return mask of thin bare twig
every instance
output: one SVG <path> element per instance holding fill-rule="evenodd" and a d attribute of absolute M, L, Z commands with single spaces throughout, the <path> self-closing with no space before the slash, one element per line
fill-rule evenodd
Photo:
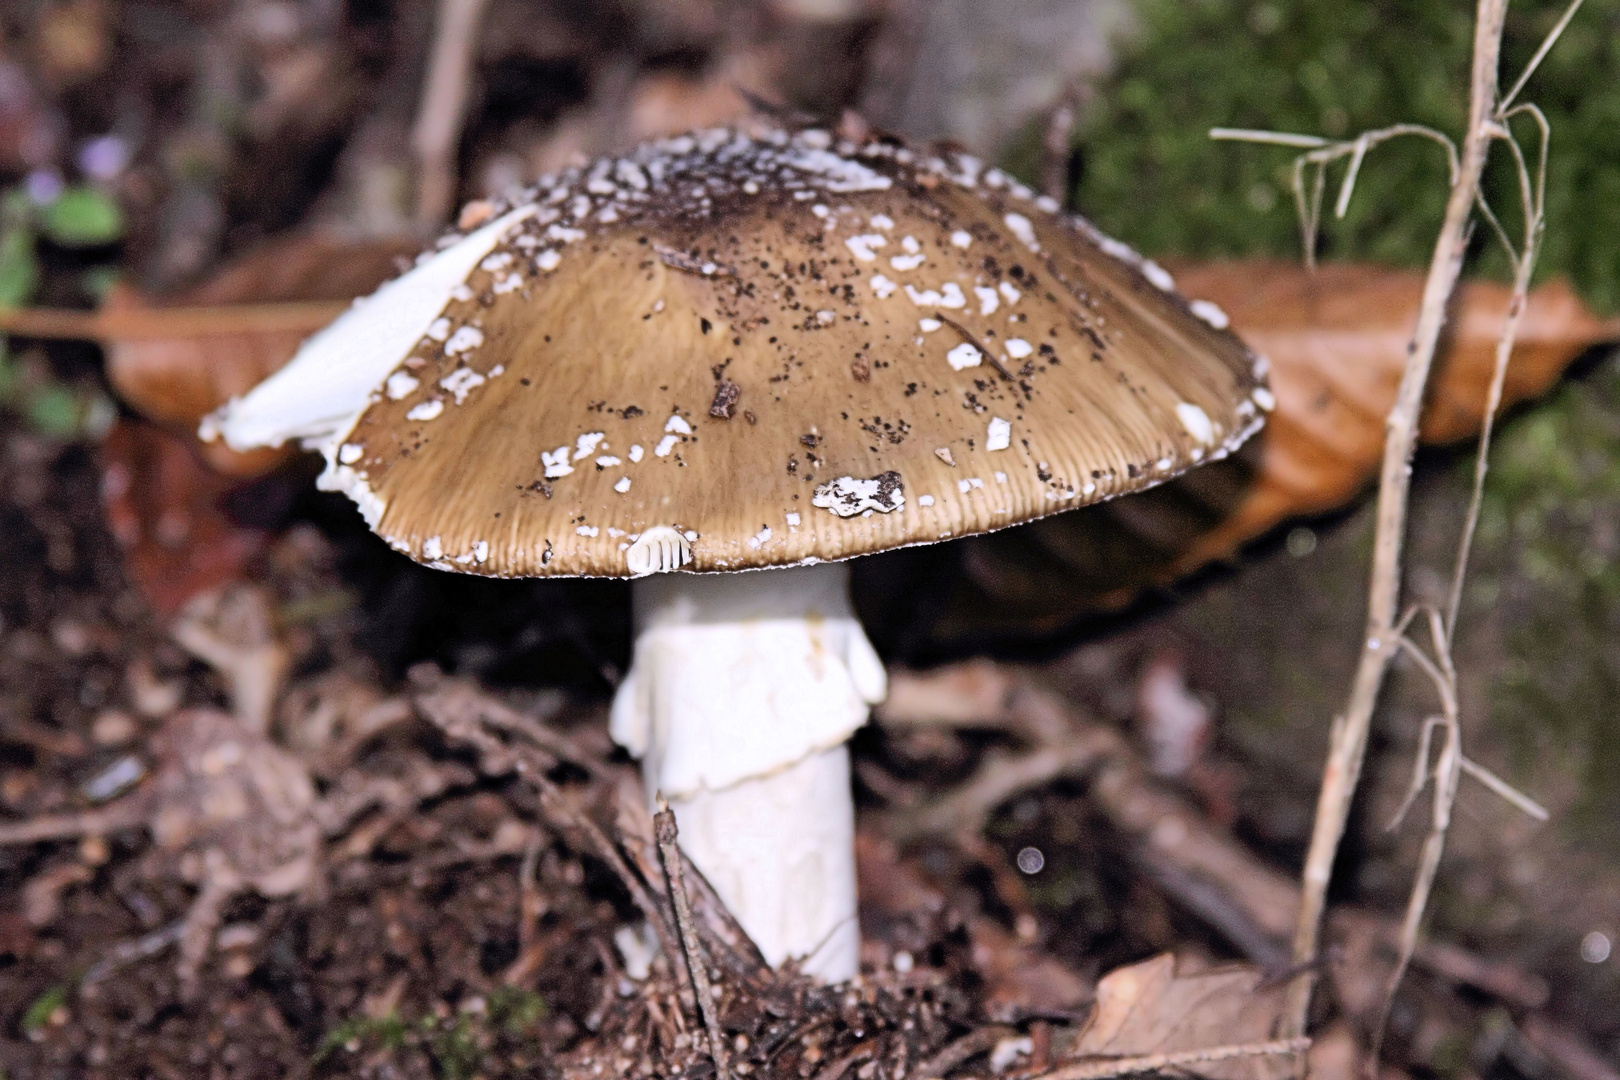
<path fill-rule="evenodd" d="M 346 309 L 346 304 L 315 301 L 158 308 L 137 308 L 91 311 L 48 308 L 0 308 L 0 332 L 32 338 L 108 342 L 204 337 L 216 335 L 286 332 L 307 334 L 323 328 Z"/>
<path fill-rule="evenodd" d="M 912 1080 L 936 1080 L 975 1055 L 988 1051 L 1003 1038 L 1017 1035 L 1017 1029 L 1004 1026 L 987 1026 L 977 1028 L 954 1040 L 920 1063 L 912 1075 Z"/>
<path fill-rule="evenodd" d="M 88 811 L 58 815 L 45 815 L 16 822 L 0 823 L 0 846 L 73 838 L 89 835 L 99 835 L 144 826 L 149 816 L 149 808 L 139 794 L 108 806 Z"/>
<path fill-rule="evenodd" d="M 720 1080 L 730 1080 L 729 1058 L 716 1012 L 706 963 L 701 951 L 682 877 L 682 856 L 677 844 L 678 831 L 674 815 L 663 798 L 658 796 L 659 811 L 654 815 L 655 836 L 676 917 L 677 926 L 699 1011 L 708 1033 L 711 1054 Z"/>
<path fill-rule="evenodd" d="M 431 227 L 441 225 L 448 216 L 456 194 L 456 153 L 461 135 L 473 63 L 487 0 L 441 0 L 433 45 L 419 110 L 411 135 L 412 148 L 418 159 L 416 213 L 417 223 Z"/>
<path fill-rule="evenodd" d="M 1222 1046 L 1205 1049 L 1069 1064 L 1031 1078 L 1031 1080 L 1109 1080 L 1120 1077 L 1177 1070 L 1190 1066 L 1250 1057 L 1273 1056 L 1301 1053 L 1310 1047 L 1311 1039 L 1302 1036 L 1263 1042 Z"/>

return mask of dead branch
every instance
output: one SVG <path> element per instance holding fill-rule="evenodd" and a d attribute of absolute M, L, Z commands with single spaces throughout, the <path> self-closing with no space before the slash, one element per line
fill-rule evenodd
<path fill-rule="evenodd" d="M 100 835 L 145 826 L 149 815 L 148 803 L 137 795 L 105 807 L 79 813 L 47 815 L 10 823 L 0 823 L 0 846 Z"/>
<path fill-rule="evenodd" d="M 655 836 L 674 909 L 683 952 L 701 1016 L 707 1030 L 711 1053 L 720 1080 L 730 1080 L 729 1057 L 716 1012 L 706 963 L 696 936 L 690 906 L 682 879 L 682 856 L 677 845 L 678 831 L 674 815 L 664 799 L 660 796 L 658 813 L 654 817 Z"/>
<path fill-rule="evenodd" d="M 1065 776 L 1088 778 L 1088 793 L 1110 824 L 1134 842 L 1133 862 L 1175 902 L 1210 925 L 1275 978 L 1323 970 L 1319 959 L 1287 969 L 1279 966 L 1301 902 L 1297 882 L 1275 870 L 1153 778 L 1130 744 L 1116 733 L 1081 716 L 1056 695 L 1030 687 L 1015 674 L 984 662 L 972 662 L 918 675 L 891 670 L 891 698 L 878 712 L 879 723 L 902 728 L 937 726 L 994 729 L 1020 735 L 1036 745 L 1024 758 L 1005 754 L 1009 776 L 1020 776 L 1022 788 L 987 772 L 995 758 L 965 783 L 972 796 L 949 796 L 940 804 L 957 808 L 952 812 L 897 815 L 889 826 L 902 839 L 928 834 L 964 836 L 979 833 L 990 813 L 1020 792 Z M 1518 1008 L 1536 1008 L 1546 1003 L 1546 983 L 1514 967 L 1482 959 L 1456 946 L 1432 942 L 1418 944 L 1412 962 L 1449 982 L 1471 986 Z M 1349 908 L 1334 910 L 1330 921 L 1339 935 L 1368 931 L 1393 952 L 1398 948 L 1399 929 L 1391 920 Z M 1065 741 L 1094 748 L 1075 755 L 1073 769 L 1062 768 L 1064 756 L 1048 752 Z"/>
<path fill-rule="evenodd" d="M 1302 1053 L 1310 1048 L 1311 1040 L 1303 1036 L 1264 1042 L 1216 1047 L 1202 1050 L 1186 1051 L 1067 1065 L 1032 1078 L 1032 1080 L 1110 1080 L 1117 1077 L 1171 1071 L 1194 1065 L 1207 1064 L 1239 1058 Z"/>
<path fill-rule="evenodd" d="M 920 1064 L 912 1075 L 912 1080 L 936 1080 L 969 1059 L 994 1047 L 1001 1039 L 1017 1035 L 1017 1029 L 1003 1026 L 987 1026 L 973 1030 L 948 1044 Z"/>
<path fill-rule="evenodd" d="M 536 789 L 542 813 L 558 830 L 584 836 L 591 850 L 617 876 L 659 936 L 663 947 L 672 960 L 678 959 L 678 939 L 665 912 L 651 896 L 644 881 L 627 864 L 617 846 L 589 816 L 578 811 L 560 788 L 545 775 L 558 761 L 541 748 L 523 744 L 507 744 L 482 727 L 480 710 L 468 708 L 468 698 L 453 691 L 442 694 L 436 670 L 413 670 L 412 679 L 426 688 L 414 698 L 421 713 L 452 739 L 477 749 L 485 772 L 497 775 L 514 772 Z"/>

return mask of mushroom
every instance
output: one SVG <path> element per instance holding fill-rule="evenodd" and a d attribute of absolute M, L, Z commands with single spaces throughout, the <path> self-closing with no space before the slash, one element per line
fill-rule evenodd
<path fill-rule="evenodd" d="M 919 154 L 888 138 L 855 145 L 820 131 L 714 130 L 645 145 L 462 211 L 461 230 L 307 342 L 290 365 L 208 419 L 202 431 L 240 449 L 300 438 L 327 458 L 320 486 L 348 493 L 372 528 L 409 557 L 444 570 L 504 577 L 571 575 L 634 578 L 635 659 L 613 702 L 612 735 L 642 760 L 647 796 L 668 798 L 689 854 L 773 965 L 790 959 L 829 982 L 858 973 L 848 738 L 884 693 L 884 671 L 852 611 L 843 559 L 980 533 L 1149 487 L 1231 451 L 1259 426 L 1270 401 L 1263 364 L 1226 330 L 1219 309 L 1182 300 L 1164 270 L 965 153 Z"/>

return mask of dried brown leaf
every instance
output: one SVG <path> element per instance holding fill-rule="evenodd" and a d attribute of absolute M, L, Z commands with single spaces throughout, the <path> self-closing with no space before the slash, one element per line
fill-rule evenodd
<path fill-rule="evenodd" d="M 1261 988 L 1261 973 L 1246 967 L 1227 967 L 1195 974 L 1177 975 L 1175 958 L 1167 954 L 1111 972 L 1099 982 L 1094 1012 L 1068 1057 L 1129 1057 L 1264 1042 L 1275 1038 L 1284 1000 L 1282 987 Z M 1223 1080 L 1276 1080 L 1292 1073 L 1292 1061 L 1286 1056 L 1258 1056 L 1195 1066 L 1194 1073 Z"/>
<path fill-rule="evenodd" d="M 1384 418 L 1393 402 L 1424 282 L 1420 273 L 1363 264 L 1326 265 L 1311 273 L 1292 263 L 1253 260 L 1203 264 L 1172 264 L 1179 288 L 1187 295 L 1212 300 L 1228 313 L 1233 328 L 1271 362 L 1270 384 L 1278 402 L 1263 432 L 1233 458 L 1207 466 L 1151 491 L 1047 518 L 1024 527 L 966 540 L 962 547 L 966 575 L 934 635 L 947 639 L 1001 633 L 1032 635 L 1050 632 L 1088 615 L 1121 609 L 1144 592 L 1226 557 L 1287 520 L 1326 512 L 1348 504 L 1373 481 L 1382 454 Z M 1450 443 L 1477 435 L 1509 294 L 1507 285 L 1471 281 L 1457 289 L 1449 337 L 1442 346 L 1421 431 L 1425 443 Z M 1594 345 L 1620 340 L 1620 320 L 1599 320 L 1562 281 L 1555 280 L 1531 292 L 1508 370 L 1502 405 L 1508 408 L 1546 392 L 1575 358 Z"/>
<path fill-rule="evenodd" d="M 126 572 L 161 616 L 178 612 L 192 597 L 239 578 L 246 564 L 264 547 L 264 533 L 234 524 L 221 509 L 221 500 L 232 482 L 207 467 L 196 452 L 197 441 L 144 421 L 125 419 L 116 424 L 102 445 L 102 495 L 111 532 L 123 550 Z"/>
<path fill-rule="evenodd" d="M 241 395 L 288 361 L 302 340 L 321 324 L 321 308 L 311 308 L 310 325 L 278 329 L 247 326 L 231 329 L 228 319 L 212 319 L 189 329 L 178 319 L 173 336 L 120 334 L 118 317 L 180 308 L 228 314 L 233 306 L 346 301 L 369 292 L 397 272 L 396 260 L 416 253 L 415 241 L 386 240 L 355 243 L 324 235 L 293 235 L 269 242 L 232 263 L 207 282 L 191 290 L 156 301 L 126 289 L 114 291 L 101 315 L 106 328 L 108 376 L 121 397 L 148 418 L 191 435 L 202 417 L 233 396 Z M 213 467 L 230 475 L 248 476 L 260 474 L 292 452 L 271 450 L 240 454 L 213 443 L 202 450 Z"/>
<path fill-rule="evenodd" d="M 1241 336 L 1273 362 L 1272 387 L 1278 402 L 1261 444 L 1258 473 L 1242 501 L 1219 525 L 1195 539 L 1170 571 L 1178 574 L 1224 556 L 1286 519 L 1329 511 L 1352 499 L 1372 479 L 1382 455 L 1384 418 L 1393 402 L 1422 293 L 1423 274 L 1363 264 L 1328 264 L 1311 273 L 1292 263 L 1250 261 L 1177 267 L 1178 285 L 1188 293 L 1220 304 Z M 1511 290 L 1507 285 L 1476 280 L 1459 286 L 1422 423 L 1422 441 L 1436 445 L 1470 438 L 1478 433 Z M 1531 292 L 1508 369 L 1503 396 L 1504 409 L 1544 393 L 1579 354 L 1598 343 L 1620 339 L 1620 322 L 1598 320 L 1563 280 L 1554 280 Z"/>

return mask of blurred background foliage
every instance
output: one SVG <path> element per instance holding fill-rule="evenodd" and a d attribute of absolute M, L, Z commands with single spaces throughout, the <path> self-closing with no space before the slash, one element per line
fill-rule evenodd
<path fill-rule="evenodd" d="M 1401 121 L 1428 125 L 1455 136 L 1464 121 L 1473 5 L 1433 0 L 1293 0 L 1136 0 L 1137 28 L 1121 39 L 1113 70 L 1094 87 L 1079 124 L 1074 204 L 1099 224 L 1153 254 L 1211 257 L 1299 254 L 1300 239 L 1290 184 L 1291 149 L 1210 140 L 1211 126 L 1244 127 L 1342 138 Z M 1540 105 L 1554 130 L 1548 178 L 1548 226 L 1540 273 L 1569 275 L 1587 301 L 1605 313 L 1620 310 L 1620 81 L 1620 0 L 1588 0 L 1521 98 Z M 1400 265 L 1426 264 L 1446 197 L 1446 166 L 1439 148 L 1420 138 L 1388 143 L 1369 155 L 1345 220 L 1325 220 L 1320 254 L 1326 259 L 1368 259 Z M 1531 0 L 1511 6 L 1503 51 L 1504 84 L 1511 84 L 1566 6 L 1565 0 Z M 1486 177 L 1492 204 L 1507 222 L 1518 219 L 1516 182 L 1500 149 Z M 1506 262 L 1480 229 L 1475 239 L 1475 272 L 1505 277 Z M 1011 153 L 1027 166 L 1040 143 L 1032 130 Z M 1343 169 L 1330 172 L 1329 201 Z"/>

